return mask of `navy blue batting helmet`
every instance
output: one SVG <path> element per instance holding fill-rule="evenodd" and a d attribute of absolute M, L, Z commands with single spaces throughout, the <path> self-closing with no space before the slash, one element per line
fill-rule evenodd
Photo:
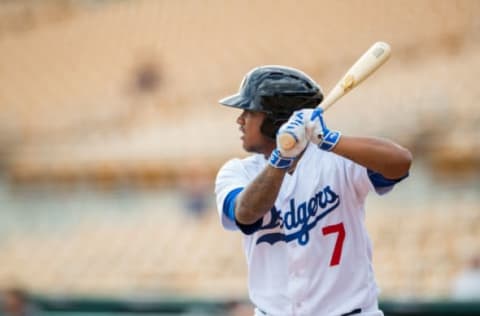
<path fill-rule="evenodd" d="M 306 108 L 314 108 L 323 100 L 323 96 L 321 88 L 316 82 L 307 75 L 301 71 L 293 68 L 281 66 L 261 66 L 251 70 L 243 79 L 238 93 L 220 100 L 219 103 L 228 106 L 238 108 L 245 110 L 257 111 L 266 113 L 266 118 L 262 125 L 261 132 L 270 138 L 274 138 L 278 129 L 291 115 L 294 111 Z"/>

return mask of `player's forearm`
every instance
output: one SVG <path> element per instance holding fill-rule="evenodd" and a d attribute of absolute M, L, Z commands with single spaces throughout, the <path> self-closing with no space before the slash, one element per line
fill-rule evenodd
<path fill-rule="evenodd" d="M 406 149 L 388 140 L 378 138 L 360 137 L 353 137 L 344 135 L 332 151 L 337 154 L 349 159 L 371 170 L 378 172 L 388 179 L 397 179 L 406 175 L 411 165 L 412 159 L 411 153 Z"/>
<path fill-rule="evenodd" d="M 279 169 L 268 166 L 244 189 L 237 199 L 235 209 L 235 214 L 236 220 L 243 224 L 250 224 L 254 223 L 266 214 L 272 207 L 278 194 L 286 172 L 284 169 Z"/>

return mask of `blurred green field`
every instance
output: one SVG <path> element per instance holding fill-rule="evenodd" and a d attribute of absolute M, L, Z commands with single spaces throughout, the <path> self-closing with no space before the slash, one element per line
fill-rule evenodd
<path fill-rule="evenodd" d="M 33 315 L 44 316 L 111 316 L 115 315 L 128 316 L 154 315 L 165 316 L 235 316 L 240 314 L 235 313 L 232 307 L 236 304 L 249 304 L 244 301 L 235 302 L 231 301 L 227 302 L 222 301 L 191 299 L 183 299 L 179 298 L 170 300 L 142 302 L 129 300 L 101 299 L 78 299 L 51 299 L 42 298 L 35 301 L 40 308 Z M 443 301 L 438 300 L 434 301 L 380 301 L 380 307 L 386 316 L 447 316 L 451 315 L 460 316 L 472 316 L 480 314 L 480 302 L 463 302 Z"/>

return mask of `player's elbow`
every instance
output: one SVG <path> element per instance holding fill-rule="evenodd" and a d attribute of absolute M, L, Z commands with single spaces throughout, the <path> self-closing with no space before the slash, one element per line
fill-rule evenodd
<path fill-rule="evenodd" d="M 391 160 L 389 168 L 390 172 L 389 177 L 395 179 L 403 177 L 408 174 L 413 160 L 413 157 L 411 153 L 408 149 L 399 146 L 398 150 L 395 155 L 395 158 Z"/>
<path fill-rule="evenodd" d="M 407 173 L 409 170 L 411 166 L 413 159 L 412 153 L 407 149 L 402 147 L 401 146 L 400 163 L 401 167 L 404 171 L 404 173 Z"/>
<path fill-rule="evenodd" d="M 252 207 L 251 203 L 249 203 L 247 198 L 247 202 L 242 191 L 237 198 L 235 205 L 235 220 L 240 223 L 244 225 L 249 225 L 255 223 L 264 215 L 254 211 L 259 209 L 258 205 L 257 207 Z"/>
<path fill-rule="evenodd" d="M 252 212 L 251 209 L 247 209 L 243 207 L 240 206 L 235 209 L 235 217 L 236 221 L 244 225 L 249 225 L 254 223 L 258 221 L 262 216 L 261 216 L 255 212 Z"/>

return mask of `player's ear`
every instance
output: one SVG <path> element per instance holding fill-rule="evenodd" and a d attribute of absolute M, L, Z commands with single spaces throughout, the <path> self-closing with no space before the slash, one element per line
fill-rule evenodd
<path fill-rule="evenodd" d="M 266 136 L 270 139 L 275 140 L 277 131 L 280 127 L 285 121 L 276 120 L 276 121 L 269 117 L 265 117 L 265 118 L 261 126 L 261 130 L 262 134 Z"/>

